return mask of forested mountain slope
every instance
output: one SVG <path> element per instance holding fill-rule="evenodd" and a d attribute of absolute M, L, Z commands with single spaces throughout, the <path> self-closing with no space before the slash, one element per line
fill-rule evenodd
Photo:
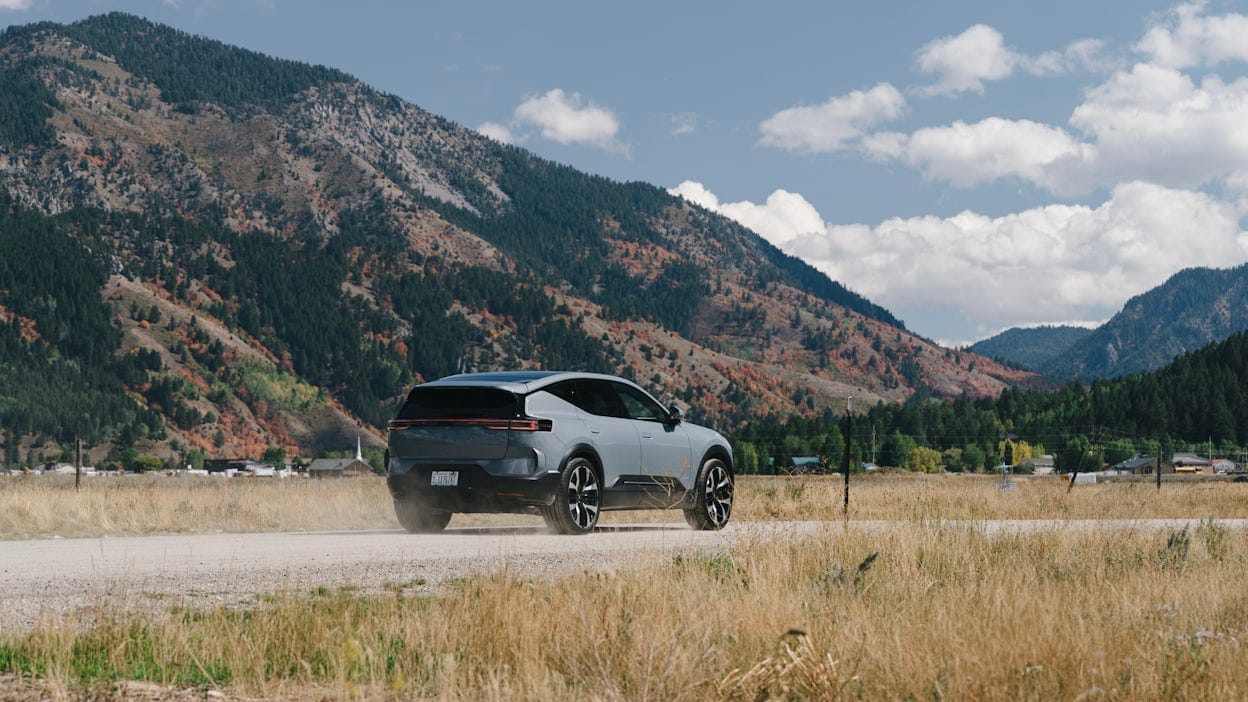
<path fill-rule="evenodd" d="M 991 337 L 972 344 L 968 349 L 975 353 L 1029 369 L 1037 369 L 1046 365 L 1065 352 L 1075 343 L 1091 333 L 1090 329 L 1082 327 L 1056 325 L 1027 328 L 1012 328 Z"/>
<path fill-rule="evenodd" d="M 139 444 L 165 450 L 194 447 L 216 455 L 255 455 L 267 444 L 302 452 L 340 446 L 359 430 L 371 442 L 409 384 L 465 369 L 564 367 L 626 374 L 689 407 L 693 417 L 730 425 L 761 412 L 822 413 L 852 395 L 868 403 L 921 396 L 987 396 L 1030 377 L 967 352 L 947 350 L 907 332 L 890 313 L 781 252 L 750 231 L 644 183 L 618 183 L 536 158 L 369 88 L 337 70 L 274 59 L 114 12 L 69 25 L 38 24 L 8 29 L 0 38 L 0 244 L 24 252 L 22 242 L 40 238 L 57 264 L 37 277 L 24 265 L 0 266 L 0 365 L 14 382 L 0 391 L 0 432 L 11 447 L 84 435 L 98 447 Z M 72 387 L 58 375 L 67 363 L 84 371 Z M 76 402 L 78 414 L 55 409 Z"/>
<path fill-rule="evenodd" d="M 1046 453 L 1054 455 L 1060 470 L 1094 469 L 1142 454 L 1151 456 L 1195 445 L 1239 461 L 1248 442 L 1248 332 L 1239 332 L 1222 341 L 1182 355 L 1158 370 L 1111 379 L 1097 379 L 1088 386 L 1074 380 L 1057 389 L 1013 387 L 994 398 L 878 404 L 854 422 L 853 435 L 847 437 L 840 416 L 830 412 L 821 417 L 769 416 L 752 421 L 733 435 L 740 467 L 766 471 L 768 458 L 783 467 L 794 456 L 821 454 L 832 457 L 841 456 L 848 439 L 855 460 L 876 460 L 885 465 L 932 471 L 991 470 L 999 464 Z"/>
<path fill-rule="evenodd" d="M 1248 328 L 1248 264 L 1229 269 L 1194 268 L 1180 271 L 1162 285 L 1129 300 L 1121 311 L 1104 324 L 1037 369 L 1053 379 L 1113 377 L 1162 368 L 1180 354 L 1199 349 Z"/>

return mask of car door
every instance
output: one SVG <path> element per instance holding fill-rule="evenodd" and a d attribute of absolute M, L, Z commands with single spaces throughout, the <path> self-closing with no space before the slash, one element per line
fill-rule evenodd
<path fill-rule="evenodd" d="M 594 380 L 576 380 L 574 386 L 574 393 L 570 400 L 580 411 L 602 463 L 604 485 L 608 487 L 616 485 L 622 476 L 634 476 L 639 474 L 641 469 L 641 454 L 639 437 L 633 422 L 628 417 L 624 406 L 615 390 L 608 381 Z"/>
<path fill-rule="evenodd" d="M 641 446 L 641 469 L 643 474 L 658 481 L 662 479 L 674 479 L 679 481 L 682 488 L 687 490 L 691 485 L 687 478 L 690 472 L 691 460 L 689 438 L 683 425 L 669 421 L 668 412 L 647 394 L 628 384 L 616 382 L 613 385 L 637 431 Z"/>

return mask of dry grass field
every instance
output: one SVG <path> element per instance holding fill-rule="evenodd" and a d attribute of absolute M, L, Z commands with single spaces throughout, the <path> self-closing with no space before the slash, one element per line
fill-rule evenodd
<path fill-rule="evenodd" d="M 736 519 L 831 519 L 826 531 L 816 537 L 745 543 L 719 553 L 652 558 L 624 571 L 534 582 L 505 572 L 465 579 L 437 596 L 420 595 L 404 584 L 381 596 L 338 590 L 268 594 L 250 609 L 169 610 L 156 613 L 99 612 L 93 626 L 76 629 L 49 625 L 17 636 L 0 637 L 0 673 L 23 676 L 6 685 L 38 697 L 117 694 L 119 681 L 147 681 L 141 692 L 173 696 L 213 687 L 241 697 L 356 699 L 743 699 L 1120 700 L 1241 699 L 1248 695 L 1248 587 L 1248 535 L 1207 522 L 1191 530 L 1067 530 L 989 535 L 974 520 L 1248 516 L 1247 485 L 1228 483 L 1166 484 L 1160 493 L 1143 483 L 1079 486 L 1069 496 L 1058 479 L 1019 480 L 1018 489 L 1002 494 L 990 478 L 893 475 L 858 479 L 851 487 L 851 518 L 897 520 L 886 530 L 842 530 L 839 479 L 742 479 Z M 164 530 L 392 527 L 381 481 L 201 485 L 150 481 L 98 485 L 75 496 L 72 487 L 5 483 L 0 488 L 4 535 L 99 533 L 90 520 L 108 515 L 110 533 L 152 533 Z M 40 526 L 20 527 L 10 514 L 16 505 Z"/>
<path fill-rule="evenodd" d="M 325 480 L 232 479 L 152 476 L 109 477 L 84 480 L 80 491 L 74 491 L 72 479 L 49 476 L 0 476 L 0 539 L 140 535 L 182 533 L 302 531 L 399 528 L 383 480 L 376 478 Z M 1159 493 L 1150 482 L 1081 485 L 1068 494 L 1064 477 L 1017 478 L 1017 490 L 1001 492 L 998 479 L 990 476 L 894 474 L 851 476 L 850 520 L 920 520 L 1162 518 L 1248 518 L 1248 484 L 1223 481 L 1165 483 Z M 843 488 L 840 476 L 744 477 L 739 478 L 733 519 L 747 521 L 842 520 Z M 457 515 L 450 526 L 541 524 L 540 518 L 522 515 Z M 602 524 L 682 521 L 677 511 L 606 513 Z"/>

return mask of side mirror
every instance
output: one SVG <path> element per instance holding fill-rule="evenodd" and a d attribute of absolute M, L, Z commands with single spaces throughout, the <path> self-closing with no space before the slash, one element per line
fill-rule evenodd
<path fill-rule="evenodd" d="M 683 418 L 683 414 L 681 410 L 674 405 L 670 405 L 668 410 L 669 420 L 669 424 L 673 426 L 680 424 Z"/>

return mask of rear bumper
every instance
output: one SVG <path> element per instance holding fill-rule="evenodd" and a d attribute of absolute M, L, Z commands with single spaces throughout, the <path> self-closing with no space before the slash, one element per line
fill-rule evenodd
<path fill-rule="evenodd" d="M 483 512 L 531 512 L 534 508 L 552 504 L 559 482 L 559 474 L 554 472 L 531 475 L 492 475 L 479 465 L 465 464 L 414 465 L 405 473 L 387 475 L 387 483 L 393 499 L 414 501 L 428 508 L 464 513 Z M 431 484 L 431 474 L 435 471 L 455 471 L 457 479 L 455 486 L 435 486 Z"/>

